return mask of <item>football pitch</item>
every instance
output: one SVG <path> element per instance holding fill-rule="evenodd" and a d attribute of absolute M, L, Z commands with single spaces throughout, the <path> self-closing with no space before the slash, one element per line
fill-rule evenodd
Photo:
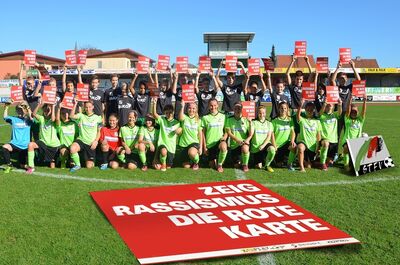
<path fill-rule="evenodd" d="M 276 169 L 274 173 L 253 169 L 246 173 L 227 167 L 222 175 L 211 169 L 202 168 L 195 173 L 191 169 L 175 168 L 163 172 L 152 170 L 145 172 L 122 169 L 101 171 L 97 168 L 90 170 L 83 169 L 72 175 L 66 170 L 38 167 L 32 176 L 20 171 L 14 171 L 9 174 L 0 173 L 0 264 L 139 264 L 117 233 L 94 203 L 88 192 L 105 190 L 234 180 L 240 178 L 253 179 L 281 195 L 359 240 L 361 244 L 324 248 L 276 252 L 272 254 L 252 255 L 185 262 L 179 264 L 219 264 L 223 265 L 248 264 L 400 264 L 400 105 L 391 104 L 383 105 L 368 104 L 367 115 L 364 131 L 370 135 L 382 135 L 392 157 L 396 167 L 357 177 L 348 174 L 338 167 L 331 168 L 326 172 L 316 169 L 308 169 L 307 173 L 291 172 L 285 169 Z M 0 127 L 0 146 L 10 140 L 10 128 L 1 118 Z M 1 105 L 0 118 L 4 109 Z"/>

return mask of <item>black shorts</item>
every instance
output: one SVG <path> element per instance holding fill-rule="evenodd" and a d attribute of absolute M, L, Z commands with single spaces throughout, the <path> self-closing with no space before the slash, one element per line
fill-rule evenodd
<path fill-rule="evenodd" d="M 327 157 L 332 158 L 336 157 L 335 156 L 338 152 L 338 145 L 339 147 L 338 143 L 329 143 L 329 145 Z M 319 147 L 320 146 L 322 146 L 322 141 L 321 139 Z"/>
<path fill-rule="evenodd" d="M 174 153 L 169 152 L 165 145 L 162 145 L 158 147 L 157 152 L 159 154 L 160 154 L 160 150 L 163 148 L 166 148 L 167 150 L 167 160 L 166 162 L 168 166 L 172 166 L 173 164 L 174 159 L 175 155 Z"/>
<path fill-rule="evenodd" d="M 219 148 L 219 143 L 218 143 L 213 146 L 214 147 L 208 148 L 208 154 L 207 158 L 209 162 L 214 160 L 218 158 L 218 155 L 220 151 Z"/>
<path fill-rule="evenodd" d="M 265 146 L 265 148 L 255 153 L 253 153 L 253 160 L 255 165 L 259 163 L 264 163 L 267 155 L 268 151 L 267 151 L 270 146 L 273 144 L 269 143 Z"/>
<path fill-rule="evenodd" d="M 190 148 L 196 148 L 198 152 L 200 148 L 200 145 L 197 143 L 193 143 L 191 144 L 186 147 L 181 147 L 182 161 L 183 162 L 185 162 L 190 161 L 189 157 L 188 152 Z"/>
<path fill-rule="evenodd" d="M 12 152 L 17 152 L 18 154 L 18 160 L 20 164 L 26 164 L 27 153 L 28 149 L 22 149 L 10 143 L 9 143 L 13 150 Z"/>
<path fill-rule="evenodd" d="M 85 160 L 86 161 L 95 161 L 96 155 L 96 150 L 92 150 L 90 146 L 84 143 L 80 140 L 79 139 L 74 142 L 77 143 L 80 147 L 80 152 L 82 152 L 83 156 Z"/>
<path fill-rule="evenodd" d="M 304 152 L 304 159 L 305 161 L 309 161 L 310 162 L 315 161 L 316 156 L 316 152 L 315 151 L 311 151 L 311 150 L 307 148 L 306 144 L 303 142 L 301 141 L 297 144 L 304 144 L 304 145 L 306 148 Z"/>
<path fill-rule="evenodd" d="M 139 165 L 140 159 L 139 154 L 135 152 L 131 152 L 131 154 L 127 154 L 126 157 L 126 163 L 132 163 L 136 165 L 137 166 Z"/>
<path fill-rule="evenodd" d="M 234 164 L 241 162 L 241 157 L 242 153 L 241 150 L 241 146 L 238 147 L 230 150 L 230 155 L 231 159 Z"/>
<path fill-rule="evenodd" d="M 43 141 L 39 140 L 35 142 L 38 146 L 39 153 L 44 156 L 44 162 L 54 162 L 58 152 L 59 148 L 60 147 L 50 147 L 46 145 Z"/>
<path fill-rule="evenodd" d="M 290 143 L 289 141 L 282 146 L 277 149 L 275 157 L 275 161 L 278 162 L 284 162 L 284 158 L 289 156 L 290 150 L 289 151 Z"/>

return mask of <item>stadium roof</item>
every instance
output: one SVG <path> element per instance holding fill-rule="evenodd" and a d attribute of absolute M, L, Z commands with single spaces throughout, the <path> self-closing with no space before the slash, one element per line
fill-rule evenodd
<path fill-rule="evenodd" d="M 275 67 L 278 68 L 287 68 L 290 64 L 292 60 L 292 55 L 276 55 L 276 60 Z M 295 68 L 306 68 L 308 67 L 306 62 L 304 58 L 298 58 L 295 62 L 293 66 Z M 306 55 L 308 56 L 311 67 L 315 67 L 315 63 L 313 55 Z"/>
<path fill-rule="evenodd" d="M 113 58 L 123 56 L 123 57 L 127 57 L 131 59 L 133 59 L 133 61 L 137 61 L 137 57 L 142 56 L 146 56 L 133 50 L 128 48 L 125 49 L 121 49 L 108 51 L 102 52 L 97 52 L 93 54 L 87 56 L 87 58 Z M 151 62 L 154 62 L 154 60 L 150 58 Z"/>
<path fill-rule="evenodd" d="M 204 43 L 213 42 L 226 42 L 241 41 L 245 41 L 251 43 L 256 33 L 252 32 L 207 32 L 203 34 L 203 39 Z"/>
<path fill-rule="evenodd" d="M 21 50 L 19 51 L 4 53 L 0 54 L 0 60 L 10 60 L 15 59 L 19 60 L 21 59 L 23 60 L 24 55 L 24 51 Z M 36 54 L 36 56 L 37 60 L 41 61 L 45 61 L 49 64 L 56 63 L 65 63 L 65 60 L 63 59 L 57 58 L 39 54 Z"/>

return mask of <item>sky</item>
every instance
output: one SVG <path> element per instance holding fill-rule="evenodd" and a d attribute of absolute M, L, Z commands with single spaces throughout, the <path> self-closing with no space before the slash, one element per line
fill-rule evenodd
<path fill-rule="evenodd" d="M 172 59 L 178 56 L 188 56 L 191 63 L 197 64 L 199 55 L 207 54 L 207 47 L 203 40 L 203 32 L 255 32 L 255 38 L 249 45 L 249 52 L 252 57 L 256 58 L 269 56 L 273 44 L 276 49 L 276 54 L 292 54 L 294 49 L 294 41 L 307 40 L 307 53 L 316 56 L 328 56 L 331 68 L 337 65 L 339 47 L 348 47 L 352 48 L 352 57 L 377 58 L 380 67 L 400 67 L 399 34 L 400 23 L 398 19 L 400 7 L 400 1 L 391 0 L 367 1 L 294 1 L 290 0 L 282 1 L 226 1 L 210 0 L 194 1 L 81 1 L 53 1 L 43 0 L 38 2 L 21 0 L 17 2 L 7 1 L 1 3 L 0 28 L 0 51 L 7 52 L 29 49 L 37 50 L 38 54 L 64 58 L 64 50 L 73 49 L 76 41 L 79 47 L 95 47 L 104 51 L 125 48 L 132 49 L 156 60 L 159 54 L 170 55 Z"/>

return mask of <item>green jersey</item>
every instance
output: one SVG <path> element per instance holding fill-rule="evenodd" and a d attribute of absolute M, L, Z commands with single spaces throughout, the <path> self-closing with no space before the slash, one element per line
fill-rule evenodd
<path fill-rule="evenodd" d="M 60 140 L 58 139 L 56 126 L 55 122 L 50 119 L 45 119 L 44 116 L 36 114 L 35 122 L 39 124 L 39 139 L 43 142 L 44 142 L 46 146 L 51 147 L 59 147 L 60 145 Z"/>
<path fill-rule="evenodd" d="M 300 127 L 300 133 L 298 138 L 298 142 L 301 142 L 305 144 L 308 149 L 314 152 L 315 152 L 316 148 L 317 140 L 317 136 L 318 132 L 321 132 L 321 124 L 319 120 L 312 118 L 311 119 L 300 117 L 299 125 Z"/>
<path fill-rule="evenodd" d="M 60 125 L 57 126 L 57 129 L 61 145 L 65 146 L 66 147 L 70 147 L 75 140 L 77 136 L 78 130 L 76 123 L 72 121 L 67 121 L 69 122 L 61 122 Z"/>
<path fill-rule="evenodd" d="M 156 121 L 156 123 L 160 126 L 158 142 L 158 147 L 163 145 L 164 146 L 165 146 L 168 151 L 169 152 L 174 154 L 176 150 L 177 136 L 175 132 L 176 129 L 180 128 L 180 124 L 178 120 L 174 119 L 168 121 L 166 117 L 160 116 Z"/>
<path fill-rule="evenodd" d="M 337 112 L 333 112 L 335 113 L 328 114 L 324 113 L 320 116 L 321 128 L 322 129 L 321 134 L 321 139 L 329 141 L 331 143 L 338 143 L 338 135 L 337 130 L 339 115 Z"/>
<path fill-rule="evenodd" d="M 252 129 L 254 133 L 252 137 L 250 147 L 250 151 L 251 153 L 255 153 L 260 151 L 260 147 L 264 142 L 268 136 L 268 134 L 273 132 L 273 127 L 272 123 L 267 120 L 263 122 L 262 122 L 258 120 L 254 120 L 252 123 Z M 271 140 L 268 141 L 271 142 Z"/>
<path fill-rule="evenodd" d="M 142 127 L 139 132 L 139 136 L 140 134 L 142 136 L 144 141 L 153 143 L 154 146 L 156 146 L 159 135 L 159 130 L 154 128 L 150 131 L 147 127 Z M 148 143 L 146 146 L 149 147 Z"/>
<path fill-rule="evenodd" d="M 141 130 L 139 126 L 135 126 L 131 127 L 128 125 L 124 125 L 126 126 L 121 127 L 119 131 L 119 136 L 123 141 L 131 150 L 133 152 L 137 152 L 136 148 L 135 150 L 135 145 L 137 144 L 139 139 L 140 131 Z"/>
<path fill-rule="evenodd" d="M 233 115 L 232 117 L 228 118 L 226 122 L 225 128 L 229 128 L 234 136 L 241 140 L 245 140 L 248 136 L 250 128 L 250 121 L 242 116 L 240 119 L 236 119 Z M 238 146 L 239 148 L 239 143 L 231 139 L 230 140 L 230 148 L 235 150 Z"/>
<path fill-rule="evenodd" d="M 364 121 L 364 119 L 360 116 L 359 116 L 355 119 L 354 120 L 349 117 L 345 116 L 344 119 L 344 134 L 342 140 L 342 144 L 345 144 L 347 139 L 352 139 L 361 137 Z"/>
<path fill-rule="evenodd" d="M 84 144 L 89 145 L 91 145 L 94 140 L 96 139 L 99 128 L 102 126 L 102 117 L 98 115 L 94 114 L 93 114 L 89 116 L 85 114 L 81 113 L 76 114 L 77 118 L 74 120 L 77 122 L 79 130 L 79 134 L 77 139 L 81 140 Z"/>
<path fill-rule="evenodd" d="M 223 137 L 224 133 L 224 128 L 226 116 L 219 112 L 215 115 L 211 114 L 211 113 L 202 117 L 201 123 L 201 127 L 205 129 L 205 139 L 207 148 L 210 148 L 214 146 L 219 143 L 220 139 Z"/>
<path fill-rule="evenodd" d="M 286 143 L 290 141 L 290 139 L 291 133 L 294 128 L 294 124 L 292 119 L 290 117 L 286 118 L 282 118 L 278 117 L 272 120 L 272 122 L 274 131 L 275 141 L 277 148 L 279 148 L 286 144 Z"/>
<path fill-rule="evenodd" d="M 187 147 L 191 144 L 196 143 L 200 144 L 199 139 L 199 133 L 201 130 L 201 123 L 200 119 L 196 119 L 196 117 L 190 118 L 189 116 L 185 115 L 184 114 L 184 119 L 181 123 L 182 129 L 182 133 L 179 139 L 179 146 L 183 147 Z"/>

